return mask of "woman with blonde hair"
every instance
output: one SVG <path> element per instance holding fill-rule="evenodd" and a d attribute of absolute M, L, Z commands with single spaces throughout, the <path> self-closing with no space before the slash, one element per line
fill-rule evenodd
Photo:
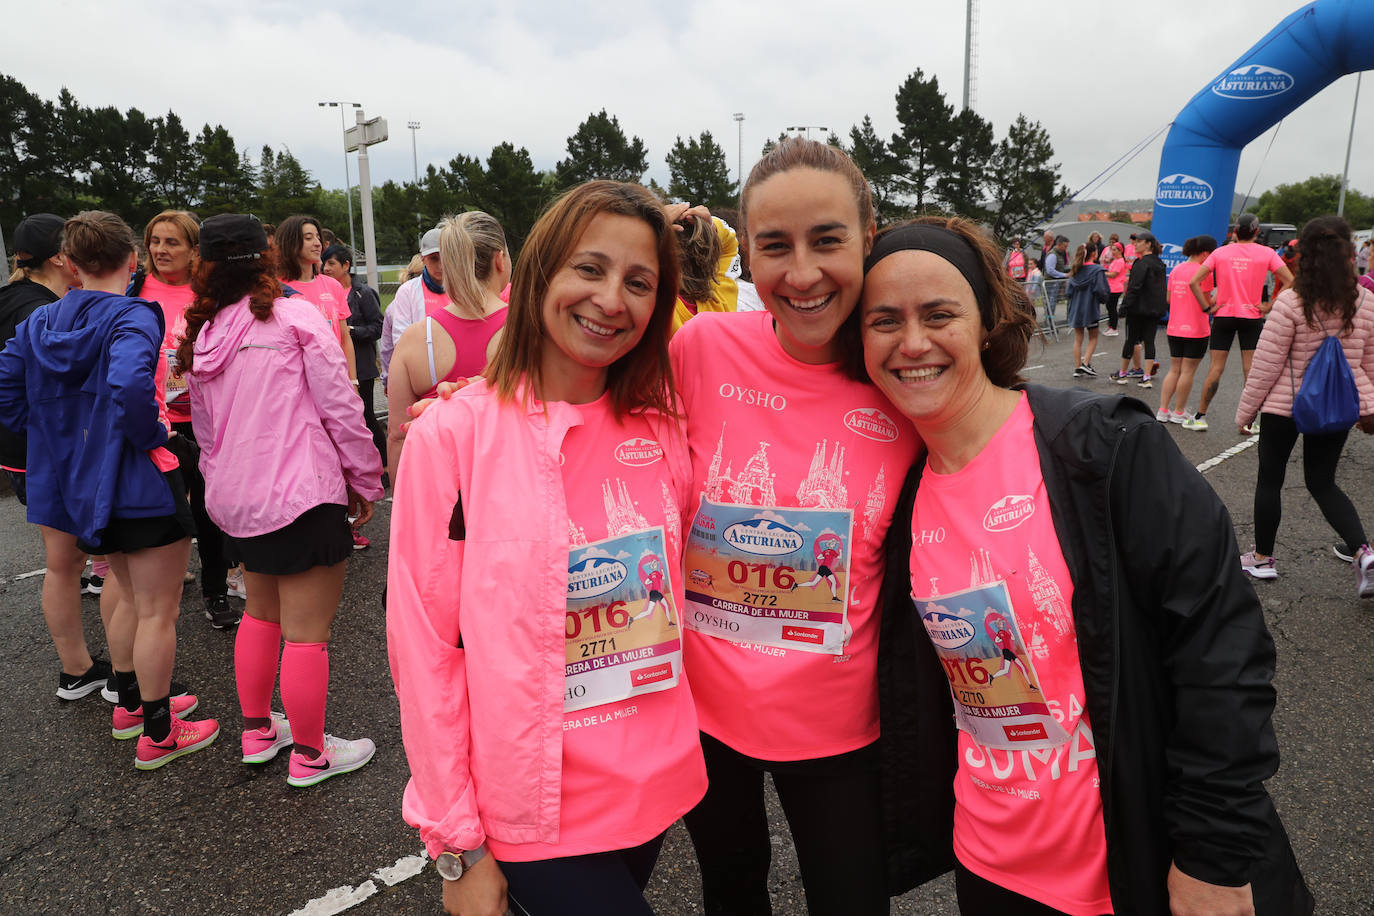
<path fill-rule="evenodd" d="M 418 400 L 434 396 L 438 383 L 481 374 L 495 352 L 507 317 L 507 305 L 498 296 L 512 275 L 510 257 L 500 223 L 483 211 L 471 211 L 444 219 L 439 226 L 439 250 L 447 304 L 404 330 L 392 355 L 387 387 L 388 413 L 388 466 L 393 482 L 405 436 L 399 427 L 409 417 L 408 408 Z"/>

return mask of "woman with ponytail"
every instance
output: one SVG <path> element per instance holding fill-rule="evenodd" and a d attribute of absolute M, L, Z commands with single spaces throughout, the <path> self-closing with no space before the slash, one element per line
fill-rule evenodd
<path fill-rule="evenodd" d="M 200 258 L 191 281 L 197 297 L 187 312 L 186 336 L 176 354 L 190 381 L 192 420 L 202 451 L 208 513 L 226 534 L 228 559 L 244 564 L 249 599 L 236 638 L 235 670 L 244 723 L 242 762 L 265 763 L 294 741 L 286 779 L 291 786 L 307 786 L 366 765 L 376 750 L 370 739 L 342 740 L 323 733 L 329 671 L 328 642 L 345 575 L 344 561 L 354 550 L 347 517 L 358 527 L 372 517 L 372 502 L 382 497 L 380 460 L 348 382 L 348 370 L 334 333 L 312 303 L 285 297 L 267 258 L 267 235 L 255 217 L 227 214 L 208 218 L 201 227 Z M 277 676 L 279 651 L 282 701 L 287 715 L 271 713 L 270 702 Z"/>
<path fill-rule="evenodd" d="M 405 329 L 393 353 L 387 386 L 388 408 L 388 465 L 394 482 L 404 436 L 400 425 L 409 418 L 408 410 L 417 400 L 434 396 L 439 383 L 481 374 L 495 352 L 508 310 L 499 295 L 511 277 L 511 263 L 502 228 L 492 216 L 478 210 L 444 219 L 439 226 L 439 251 L 447 303 L 443 308 L 430 311 L 424 319 Z"/>

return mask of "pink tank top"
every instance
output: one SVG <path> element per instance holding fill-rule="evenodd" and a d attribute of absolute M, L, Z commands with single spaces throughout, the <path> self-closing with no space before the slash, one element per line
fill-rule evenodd
<path fill-rule="evenodd" d="M 493 336 L 504 327 L 508 311 L 504 307 L 480 319 L 469 319 L 456 316 L 445 308 L 441 308 L 426 315 L 426 342 L 431 388 L 423 397 L 428 398 L 436 396 L 438 384 L 443 381 L 452 381 L 480 374 L 487 365 L 486 349 Z M 436 320 L 452 339 L 455 349 L 455 358 L 453 364 L 443 378 L 438 378 L 433 347 L 433 324 Z"/>

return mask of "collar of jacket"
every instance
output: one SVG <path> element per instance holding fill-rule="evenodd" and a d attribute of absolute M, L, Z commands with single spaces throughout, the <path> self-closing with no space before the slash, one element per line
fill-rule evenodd
<path fill-rule="evenodd" d="M 423 284 L 433 293 L 441 295 L 444 291 L 443 285 L 435 281 L 426 268 L 422 268 L 422 272 L 421 276 Z"/>

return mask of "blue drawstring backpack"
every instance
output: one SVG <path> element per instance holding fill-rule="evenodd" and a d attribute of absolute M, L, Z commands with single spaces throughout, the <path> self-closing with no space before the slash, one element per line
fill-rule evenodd
<path fill-rule="evenodd" d="M 1305 435 L 1320 435 L 1346 431 L 1353 427 L 1359 418 L 1360 401 L 1357 386 L 1337 335 L 1328 335 L 1306 368 L 1303 385 L 1294 393 L 1292 415 L 1299 432 Z M 1290 385 L 1293 384 L 1293 371 L 1290 353 Z"/>

